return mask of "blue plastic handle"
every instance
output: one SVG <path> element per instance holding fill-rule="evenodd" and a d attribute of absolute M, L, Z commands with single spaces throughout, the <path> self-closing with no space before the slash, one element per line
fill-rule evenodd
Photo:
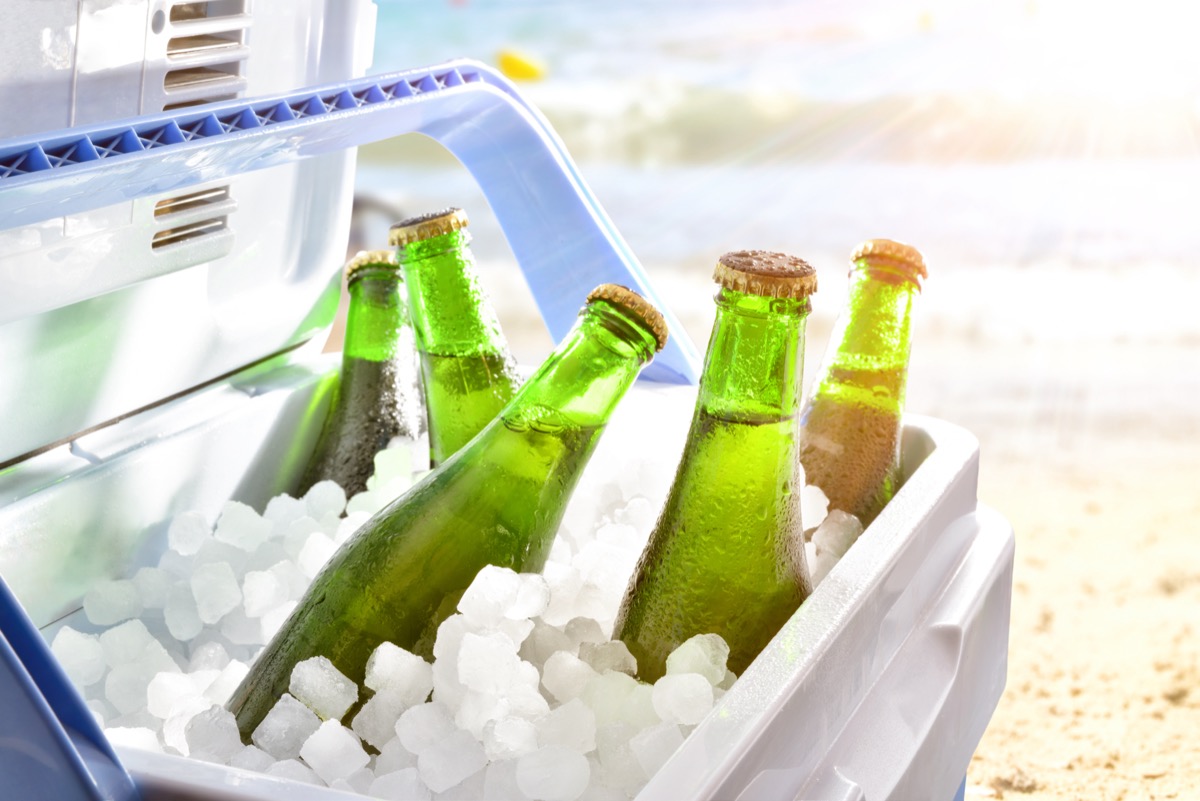
<path fill-rule="evenodd" d="M 58 801 L 136 801 L 140 796 L 129 774 L 124 770 L 85 703 L 62 670 L 40 634 L 1 578 L 0 583 L 0 797 L 18 799 L 54 799 Z"/>
<path fill-rule="evenodd" d="M 642 268 L 588 188 L 550 124 L 500 74 L 474 61 L 454 61 L 434 67 L 376 76 L 257 99 L 227 101 L 115 123 L 75 128 L 44 137 L 0 142 L 0 208 L 8 226 L 23 225 L 260 169 L 412 132 L 428 135 L 450 150 L 472 174 L 486 196 L 521 267 L 552 337 L 561 339 L 573 323 L 586 292 L 600 282 L 626 284 L 651 300 L 664 314 L 670 335 L 669 343 L 642 374 L 648 379 L 676 383 L 696 383 L 700 357 L 678 321 L 652 287 Z"/>

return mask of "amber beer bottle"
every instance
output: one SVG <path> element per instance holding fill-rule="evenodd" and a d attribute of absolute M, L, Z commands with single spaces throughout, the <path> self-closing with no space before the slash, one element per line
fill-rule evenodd
<path fill-rule="evenodd" d="M 829 499 L 831 507 L 857 516 L 865 528 L 895 494 L 899 479 L 899 446 L 911 341 L 912 306 L 927 271 L 921 254 L 913 247 L 882 238 L 861 243 L 852 253 L 848 300 L 837 318 L 829 346 L 801 414 L 801 458 L 808 483 L 819 487 Z"/>
<path fill-rule="evenodd" d="M 812 590 L 805 559 L 796 482 L 798 412 L 802 375 L 805 324 L 816 283 L 814 270 L 801 259 L 778 253 L 743 251 L 722 255 L 715 269 L 717 311 L 699 385 L 697 402 L 685 448 L 666 502 L 624 596 L 614 631 L 637 659 L 639 678 L 652 682 L 664 673 L 666 656 L 692 635 L 718 633 L 730 644 L 729 669 L 740 674 Z"/>
<path fill-rule="evenodd" d="M 461 209 L 452 208 L 406 219 L 390 227 L 389 242 L 398 248 L 398 258 L 403 270 L 422 371 L 429 430 L 431 462 L 435 466 L 442 463 L 483 429 L 513 396 L 521 382 L 493 308 L 483 292 L 470 248 L 467 216 Z"/>
<path fill-rule="evenodd" d="M 473 441 L 366 523 L 329 561 L 278 634 L 271 640 L 229 703 L 246 738 L 287 688 L 294 664 L 317 655 L 324 656 L 349 678 L 362 683 L 369 655 L 385 640 L 430 658 L 438 625 L 453 612 L 460 597 L 480 569 L 490 564 L 527 572 L 541 570 L 567 503 L 613 409 L 642 368 L 667 341 L 664 319 L 647 301 L 624 287 L 603 285 L 594 290 L 571 331 L 501 413 Z"/>
<path fill-rule="evenodd" d="M 297 495 L 302 495 L 316 482 L 328 479 L 338 482 L 349 496 L 363 491 L 374 470 L 374 456 L 396 436 L 422 443 L 425 430 L 425 413 L 413 337 L 407 309 L 407 298 L 395 256 L 390 250 L 361 251 L 345 266 L 349 302 L 341 368 L 331 405 L 313 453 L 303 473 Z"/>

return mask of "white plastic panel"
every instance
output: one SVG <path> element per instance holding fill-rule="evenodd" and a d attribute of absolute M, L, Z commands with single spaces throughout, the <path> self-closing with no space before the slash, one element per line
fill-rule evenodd
<path fill-rule="evenodd" d="M 0 358 L 20 380 L 0 384 L 0 413 L 7 421 L 0 443 L 0 464 L 199 384 L 295 344 L 326 326 L 334 315 L 336 283 L 348 232 L 355 158 L 353 150 L 26 225 L 0 231 Z M 0 108 L 22 113 L 0 113 L 0 139 L 156 112 L 172 102 L 204 102 L 355 77 L 370 63 L 375 7 L 371 0 L 191 0 L 4 0 L 0 14 Z M 169 92 L 168 75 L 198 79 Z"/>
<path fill-rule="evenodd" d="M 149 0 L 80 0 L 78 10 L 78 28 L 75 58 L 74 97 L 71 125 L 82 125 L 113 119 L 114 114 L 142 113 L 143 80 L 149 19 Z"/>
<path fill-rule="evenodd" d="M 78 9 L 75 2 L 53 2 L 49 0 L 5 0 L 0 7 L 0 114 L 0 137 L 6 138 L 65 128 L 72 124 L 73 78 L 77 33 Z"/>

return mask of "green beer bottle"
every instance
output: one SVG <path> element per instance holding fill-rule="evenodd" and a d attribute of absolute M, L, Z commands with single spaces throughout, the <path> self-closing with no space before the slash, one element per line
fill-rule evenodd
<path fill-rule="evenodd" d="M 624 287 L 604 284 L 592 292 L 573 329 L 498 416 L 468 445 L 366 523 L 330 560 L 277 635 L 271 640 L 229 703 L 246 738 L 287 688 L 294 664 L 317 655 L 328 657 L 341 672 L 361 684 L 369 654 L 385 640 L 429 658 L 439 624 L 454 611 L 458 600 L 480 569 L 490 564 L 527 572 L 541 570 L 573 489 L 613 409 L 642 368 L 667 341 L 662 316 L 647 301 Z"/>
<path fill-rule="evenodd" d="M 418 441 L 425 431 L 425 417 L 412 329 L 408 319 L 407 298 L 394 252 L 379 250 L 361 252 L 346 265 L 349 304 L 340 377 L 323 427 L 296 494 L 303 495 L 314 483 L 328 479 L 338 482 L 349 496 L 362 492 L 374 470 L 373 457 L 398 435 Z"/>
<path fill-rule="evenodd" d="M 852 254 L 848 298 L 835 324 L 829 346 L 801 414 L 801 459 L 808 483 L 819 487 L 829 499 L 829 506 L 854 515 L 867 527 L 894 494 L 899 480 L 899 447 L 911 338 L 911 317 L 915 297 L 927 272 L 921 254 L 913 247 L 882 238 L 861 243 Z"/>
<path fill-rule="evenodd" d="M 797 460 L 797 414 L 802 376 L 805 324 L 816 283 L 814 270 L 801 259 L 777 253 L 745 251 L 722 255 L 715 270 L 717 314 L 703 367 L 696 406 L 685 448 L 666 502 L 624 596 L 613 632 L 637 659 L 639 678 L 651 682 L 663 675 L 668 654 L 693 635 L 718 633 L 730 644 L 729 669 L 741 673 L 811 591 L 799 516 L 799 487 L 793 482 Z"/>
<path fill-rule="evenodd" d="M 420 356 L 429 429 L 431 461 L 434 466 L 441 464 L 482 430 L 510 400 L 521 383 L 494 310 L 483 293 L 470 249 L 467 216 L 461 209 L 453 208 L 403 220 L 390 228 L 390 243 L 397 247 L 408 293 L 417 347 Z"/>

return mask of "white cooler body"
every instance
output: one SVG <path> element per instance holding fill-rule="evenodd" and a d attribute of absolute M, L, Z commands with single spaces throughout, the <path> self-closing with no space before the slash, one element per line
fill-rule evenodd
<path fill-rule="evenodd" d="M 976 502 L 977 444 L 968 432 L 935 419 L 908 417 L 903 450 L 910 473 L 899 494 L 638 798 L 642 799 L 818 799 L 822 801 L 952 799 L 1004 686 L 1011 595 L 1012 531 L 1001 516 Z M 268 498 L 290 486 L 315 438 L 336 361 L 293 353 L 12 466 L 0 482 L 0 571 L 40 627 L 78 614 L 81 595 L 96 579 L 129 576 L 139 567 L 154 564 L 166 546 L 166 528 L 173 515 L 194 508 L 213 518 L 231 497 L 261 509 Z M 340 794 L 200 762 L 125 749 L 120 752 L 148 799 L 336 798 Z M 625 398 L 600 448 L 628 448 L 623 425 L 627 415 L 670 415 L 663 425 L 687 425 L 695 390 L 640 384 Z"/>
<path fill-rule="evenodd" d="M 213 518 L 231 497 L 261 509 L 269 497 L 290 487 L 314 441 L 337 365 L 309 341 L 332 321 L 349 218 L 354 154 L 342 149 L 145 197 L 0 231 L 0 356 L 12 379 L 0 387 L 0 573 L 38 626 L 48 629 L 80 613 L 81 596 L 97 580 L 130 575 L 162 554 L 170 517 L 193 508 Z M 977 503 L 978 442 L 969 433 L 948 423 L 910 415 L 902 442 L 906 481 L 892 502 L 639 796 L 643 801 L 691 799 L 951 800 L 1005 685 L 1013 552 L 1013 533 L 1003 517 Z M 31 112 L 0 119 L 0 140 L 92 122 L 114 110 L 132 117 L 180 104 L 261 94 L 359 75 L 369 54 L 374 8 L 368 0 L 208 0 L 81 0 L 77 3 L 9 0 L 0 14 L 20 13 L 21 25 L 0 26 L 0 100 Z M 195 761 L 123 749 L 120 753 L 147 799 L 335 799 L 342 793 Z M 665 426 L 688 424 L 695 390 L 640 382 L 623 402 L 599 448 L 622 448 L 623 415 L 662 414 Z M 526 126 L 537 114 L 504 97 L 502 85 L 473 95 L 512 106 L 511 118 Z M 453 91 L 453 83 L 424 77 L 410 84 L 427 92 Z M 599 236 L 619 254 L 623 246 L 600 214 Z M 550 158 L 573 187 L 581 179 L 555 150 Z M 501 220 L 519 218 L 522 209 L 490 198 Z M 124 61 L 112 62 L 105 39 L 125 42 Z M 0 171 L 13 166 L 0 141 Z"/>

